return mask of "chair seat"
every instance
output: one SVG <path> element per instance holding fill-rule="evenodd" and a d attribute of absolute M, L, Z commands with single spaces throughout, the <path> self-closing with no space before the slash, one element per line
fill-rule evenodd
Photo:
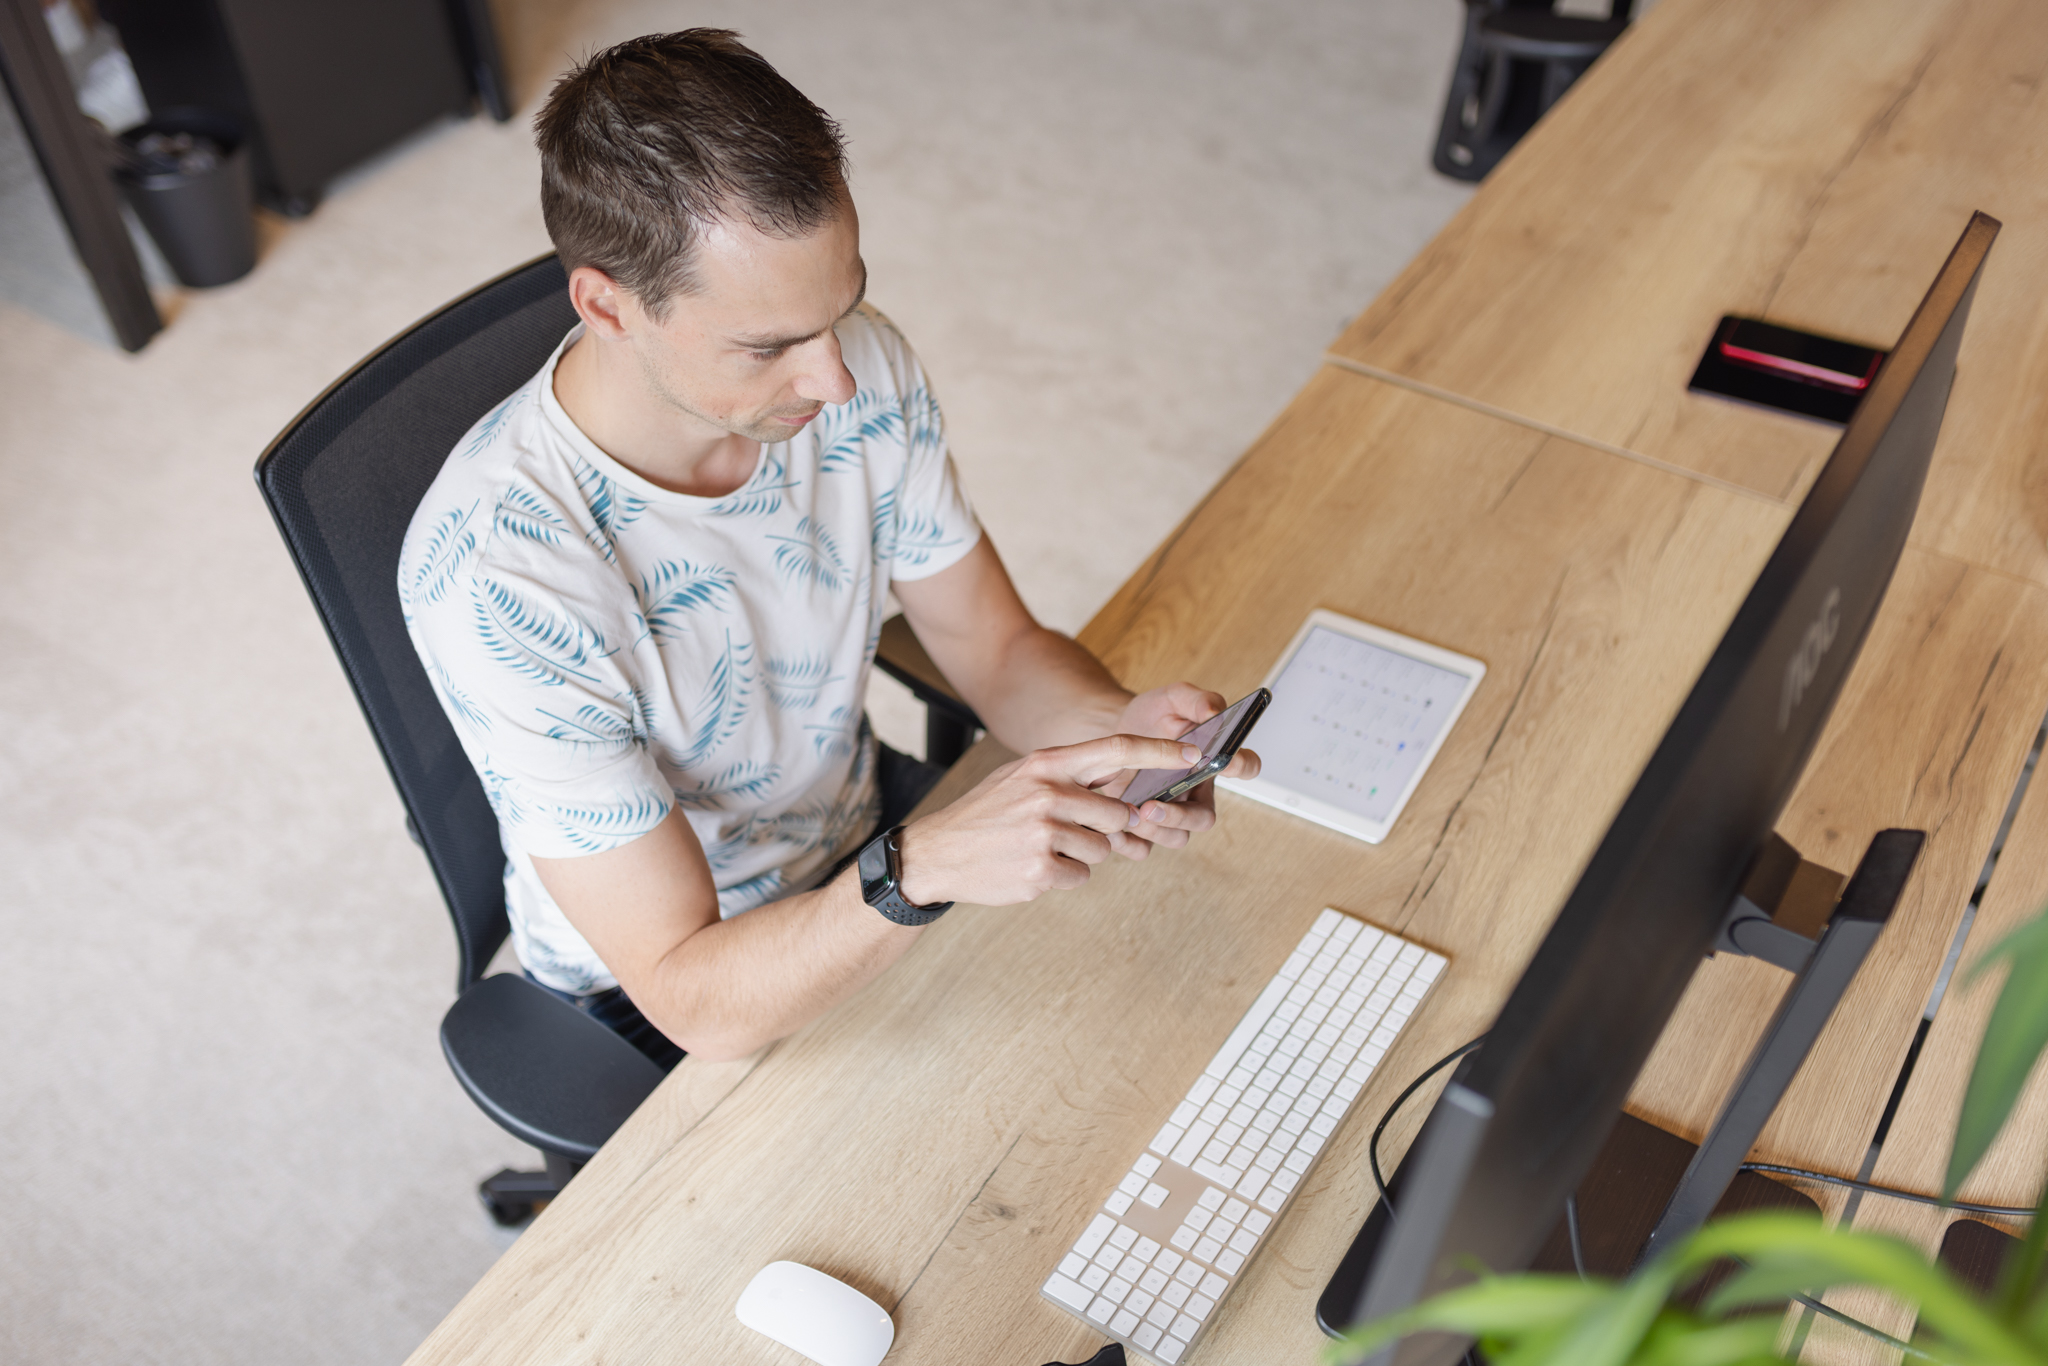
<path fill-rule="evenodd" d="M 1589 61 L 1599 56 L 1628 27 L 1628 19 L 1593 19 L 1535 10 L 1509 9 L 1488 13 L 1479 24 L 1479 41 L 1484 49 L 1515 59 L 1546 61 Z"/>
<path fill-rule="evenodd" d="M 462 1086 L 479 1106 L 509 1132 L 545 1152 L 558 1154 L 578 1163 L 586 1162 L 663 1080 L 662 1069 L 610 1029 L 521 976 L 504 973 L 481 980 L 461 995 L 442 1021 L 441 1040 L 445 1056 Z"/>

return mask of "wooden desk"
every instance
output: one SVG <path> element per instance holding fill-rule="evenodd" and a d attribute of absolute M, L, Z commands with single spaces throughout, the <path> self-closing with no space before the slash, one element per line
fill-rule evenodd
<path fill-rule="evenodd" d="M 1354 364 L 1789 500 L 1799 496 L 1834 442 L 1830 429 L 1689 396 L 1684 387 L 1721 313 L 1741 313 L 1889 346 L 1974 208 L 2006 223 L 1984 272 L 1917 537 L 1927 547 L 2048 584 L 2048 465 L 2043 459 L 2048 376 L 2048 86 L 2048 7 L 2024 0 L 1666 0 L 1630 30 L 1336 344 L 1332 353 Z"/>

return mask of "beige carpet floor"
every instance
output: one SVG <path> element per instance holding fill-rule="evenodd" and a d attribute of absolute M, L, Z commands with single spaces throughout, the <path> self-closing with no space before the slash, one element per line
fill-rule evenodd
<path fill-rule="evenodd" d="M 309 220 L 267 223 L 262 264 L 242 283 L 177 299 L 172 325 L 139 356 L 126 357 L 22 307 L 0 304 L 0 1131 L 11 1186 L 0 1206 L 0 1361 L 19 1364 L 398 1362 L 503 1250 L 471 1190 L 486 1172 L 531 1156 L 469 1105 L 440 1058 L 434 1030 L 450 998 L 455 955 L 444 912 L 336 665 L 248 477 L 254 456 L 295 411 L 364 352 L 452 295 L 544 249 L 526 119 L 549 78 L 571 57 L 635 33 L 709 22 L 735 26 L 847 127 L 875 299 L 917 343 L 936 381 L 968 487 L 1029 600 L 1049 623 L 1076 629 L 1309 377 L 1321 349 L 1464 200 L 1425 163 L 1460 16 L 1452 0 L 931 3 L 779 4 L 515 0 L 500 6 L 522 117 L 438 125 L 349 176 Z M 902 737 L 916 720 L 897 698 L 876 701 L 884 731 Z"/>

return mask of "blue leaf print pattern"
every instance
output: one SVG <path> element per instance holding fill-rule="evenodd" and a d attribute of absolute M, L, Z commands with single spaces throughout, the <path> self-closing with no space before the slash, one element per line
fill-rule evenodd
<path fill-rule="evenodd" d="M 926 385 L 920 384 L 902 397 L 902 406 L 905 443 L 914 461 L 920 450 L 942 445 L 944 438 L 943 416 L 940 407 Z"/>
<path fill-rule="evenodd" d="M 822 756 L 835 759 L 853 755 L 860 737 L 858 728 L 850 732 L 848 723 L 852 716 L 852 709 L 843 705 L 832 709 L 825 723 L 814 723 L 804 728 L 811 736 L 814 749 Z M 863 715 L 862 726 L 866 723 Z"/>
<path fill-rule="evenodd" d="M 591 704 L 584 704 L 570 717 L 563 717 L 544 709 L 537 709 L 540 715 L 556 723 L 545 732 L 548 738 L 576 744 L 606 745 L 613 746 L 632 741 L 645 741 L 645 732 L 639 723 L 640 717 L 627 717 Z"/>
<path fill-rule="evenodd" d="M 789 478 L 785 461 L 776 454 L 774 446 L 762 446 L 760 465 L 748 483 L 709 509 L 710 515 L 722 517 L 768 515 L 780 510 L 783 504 L 782 494 L 796 487 L 800 481 Z"/>
<path fill-rule="evenodd" d="M 577 459 L 573 470 L 574 478 L 595 523 L 595 527 L 585 533 L 585 540 L 603 553 L 608 563 L 617 564 L 616 540 L 619 531 L 639 518 L 650 506 L 647 500 L 620 488 L 615 481 L 583 460 Z"/>
<path fill-rule="evenodd" d="M 723 915 L 735 915 L 775 900 L 783 894 L 784 880 L 782 869 L 775 869 L 722 890 L 719 895 Z"/>
<path fill-rule="evenodd" d="M 443 699 L 445 709 L 479 732 L 487 732 L 492 728 L 488 715 L 478 708 L 470 697 L 454 685 L 452 678 L 437 664 L 428 664 L 430 678 Z"/>
<path fill-rule="evenodd" d="M 662 561 L 640 579 L 634 590 L 643 622 L 657 643 L 669 643 L 682 637 L 684 619 L 702 610 L 722 608 L 730 601 L 737 576 L 723 566 L 699 566 L 686 561 Z"/>
<path fill-rule="evenodd" d="M 676 759 L 676 767 L 694 768 L 735 733 L 748 712 L 752 680 L 748 672 L 753 663 L 753 646 L 749 643 L 736 644 L 727 630 L 724 651 L 713 665 L 694 721 L 696 733 L 690 748 Z"/>
<path fill-rule="evenodd" d="M 552 807 L 552 813 L 563 834 L 575 846 L 593 852 L 609 849 L 647 832 L 667 814 L 667 807 L 655 797 L 644 793 L 634 795 L 620 805 L 607 807 L 567 805 Z"/>
<path fill-rule="evenodd" d="M 897 523 L 895 544 L 891 562 L 906 568 L 913 568 L 927 563 L 938 550 L 958 544 L 960 538 L 947 533 L 942 523 L 934 516 L 925 513 Z"/>
<path fill-rule="evenodd" d="M 830 655 L 806 653 L 792 658 L 770 657 L 765 660 L 765 685 L 770 699 L 779 709 L 787 711 L 809 710 L 819 702 L 826 687 L 844 680 L 844 675 L 833 673 Z"/>
<path fill-rule="evenodd" d="M 850 572 L 840 555 L 836 543 L 826 528 L 808 516 L 798 521 L 794 535 L 767 537 L 778 544 L 774 556 L 778 574 L 795 583 L 809 583 L 835 592 L 844 587 L 850 578 Z"/>
<path fill-rule="evenodd" d="M 819 468 L 821 473 L 858 468 L 863 462 L 864 442 L 900 438 L 904 430 L 904 410 L 875 391 L 861 389 L 846 403 L 827 410 L 820 420 L 828 424 L 818 434 L 820 446 Z"/>
<path fill-rule="evenodd" d="M 530 388 L 523 387 L 507 398 L 483 418 L 473 430 L 473 435 L 465 445 L 459 458 L 468 460 L 490 445 L 523 401 L 531 392 Z"/>
<path fill-rule="evenodd" d="M 872 516 L 871 541 L 874 564 L 885 569 L 894 562 L 896 550 L 896 531 L 895 522 L 896 490 L 892 488 L 883 491 L 875 500 Z"/>
<path fill-rule="evenodd" d="M 705 810 L 725 809 L 733 805 L 733 799 L 753 803 L 759 803 L 782 777 L 781 766 L 766 760 L 743 760 L 728 766 L 707 783 L 687 790 L 678 790 L 675 795 L 679 804 L 692 809 Z"/>
<path fill-rule="evenodd" d="M 409 580 L 402 586 L 401 597 L 409 620 L 412 607 L 438 603 L 477 544 L 475 532 L 469 524 L 480 503 L 474 501 L 468 508 L 452 510 L 436 520 L 428 537 L 425 548 Z"/>
<path fill-rule="evenodd" d="M 523 675 L 549 686 L 560 685 L 567 676 L 595 684 L 601 681 L 590 671 L 595 662 L 613 655 L 600 634 L 573 617 L 559 616 L 530 605 L 510 588 L 493 580 L 479 579 L 474 596 L 474 621 L 483 644 L 494 660 Z"/>
<path fill-rule="evenodd" d="M 513 794 L 505 777 L 486 765 L 479 774 L 488 803 L 501 822 L 516 826 L 524 823 L 527 816 L 525 809 Z"/>
<path fill-rule="evenodd" d="M 557 512 L 529 490 L 516 486 L 505 491 L 494 511 L 493 536 L 502 533 L 522 538 L 551 547 L 560 545 L 570 528 Z"/>

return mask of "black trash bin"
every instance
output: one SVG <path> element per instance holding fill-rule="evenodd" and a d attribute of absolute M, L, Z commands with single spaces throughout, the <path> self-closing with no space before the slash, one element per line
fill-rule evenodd
<path fill-rule="evenodd" d="M 120 135 L 123 154 L 115 173 L 125 196 L 182 284 L 194 287 L 218 286 L 243 277 L 254 267 L 256 253 L 249 148 L 237 122 L 223 115 L 199 109 L 168 109 Z"/>

